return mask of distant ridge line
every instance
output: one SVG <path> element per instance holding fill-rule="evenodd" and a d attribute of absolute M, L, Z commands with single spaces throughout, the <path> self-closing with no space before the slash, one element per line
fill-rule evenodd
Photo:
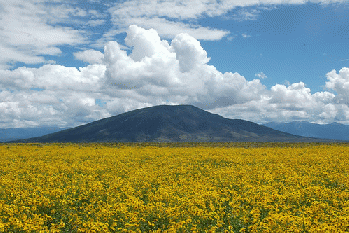
<path fill-rule="evenodd" d="M 225 118 L 217 114 L 213 114 L 192 105 L 159 105 L 151 107 L 147 107 L 130 111 L 114 116 L 102 119 L 82 125 L 46 135 L 22 140 L 18 140 L 15 142 L 73 142 L 77 143 L 82 142 L 325 142 L 330 140 L 303 137 L 283 132 L 245 120 Z"/>

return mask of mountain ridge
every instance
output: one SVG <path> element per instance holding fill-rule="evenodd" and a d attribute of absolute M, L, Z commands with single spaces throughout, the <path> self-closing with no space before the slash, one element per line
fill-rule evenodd
<path fill-rule="evenodd" d="M 306 138 L 275 130 L 252 122 L 239 119 L 230 119 L 201 109 L 191 105 L 159 105 L 155 106 L 130 111 L 114 116 L 102 119 L 79 126 L 39 137 L 32 138 L 16 141 L 19 142 L 73 142 L 77 143 L 82 142 L 241 142 L 296 142 L 327 141 L 311 138 Z"/>
<path fill-rule="evenodd" d="M 305 137 L 313 137 L 325 139 L 338 140 L 349 141 L 349 125 L 346 125 L 334 122 L 329 124 L 325 124 L 321 125 L 322 124 L 311 123 L 304 121 L 295 121 L 291 122 L 285 123 L 270 122 L 263 125 L 280 131 L 288 133 Z"/>

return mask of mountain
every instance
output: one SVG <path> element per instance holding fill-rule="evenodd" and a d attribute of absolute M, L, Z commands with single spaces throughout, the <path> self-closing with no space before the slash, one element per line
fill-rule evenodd
<path fill-rule="evenodd" d="M 19 139 L 25 139 L 34 137 L 38 137 L 49 134 L 55 132 L 61 131 L 62 129 L 63 128 L 53 127 L 40 127 L 38 128 L 8 128 L 0 129 L 0 142 L 7 142 Z"/>
<path fill-rule="evenodd" d="M 272 122 L 264 124 L 263 125 L 271 128 L 277 130 L 288 133 L 305 137 L 313 137 L 325 139 L 340 140 L 344 140 L 349 141 L 349 125 L 345 125 L 337 123 L 325 124 L 324 125 L 306 122 L 304 121 L 296 121 L 294 122 L 284 123 L 280 123 Z"/>
<path fill-rule="evenodd" d="M 255 123 L 238 119 L 230 119 L 211 113 L 190 105 L 160 105 L 131 111 L 115 116 L 103 119 L 73 128 L 68 129 L 40 137 L 32 138 L 19 141 L 22 142 L 223 142 L 254 141 L 258 142 L 273 141 L 298 142 L 299 141 L 317 141 L 317 139 L 305 138 L 278 131 Z"/>

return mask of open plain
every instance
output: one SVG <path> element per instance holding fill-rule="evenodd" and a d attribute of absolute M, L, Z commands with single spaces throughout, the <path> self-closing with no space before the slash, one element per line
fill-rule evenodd
<path fill-rule="evenodd" d="M 113 143 L 57 144 L 0 144 L 0 232 L 348 232 L 349 228 L 349 148 L 347 144 L 303 143 L 134 143 L 127 144 Z"/>

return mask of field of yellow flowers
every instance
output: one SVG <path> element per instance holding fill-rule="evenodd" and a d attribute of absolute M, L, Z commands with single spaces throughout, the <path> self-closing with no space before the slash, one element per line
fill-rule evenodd
<path fill-rule="evenodd" d="M 240 144 L 240 146 L 219 146 L 199 145 L 193 146 L 121 146 L 97 144 L 0 144 L 0 232 L 247 232 L 349 232 L 349 146 L 345 144 L 299 144 L 262 146 L 249 144 Z"/>

